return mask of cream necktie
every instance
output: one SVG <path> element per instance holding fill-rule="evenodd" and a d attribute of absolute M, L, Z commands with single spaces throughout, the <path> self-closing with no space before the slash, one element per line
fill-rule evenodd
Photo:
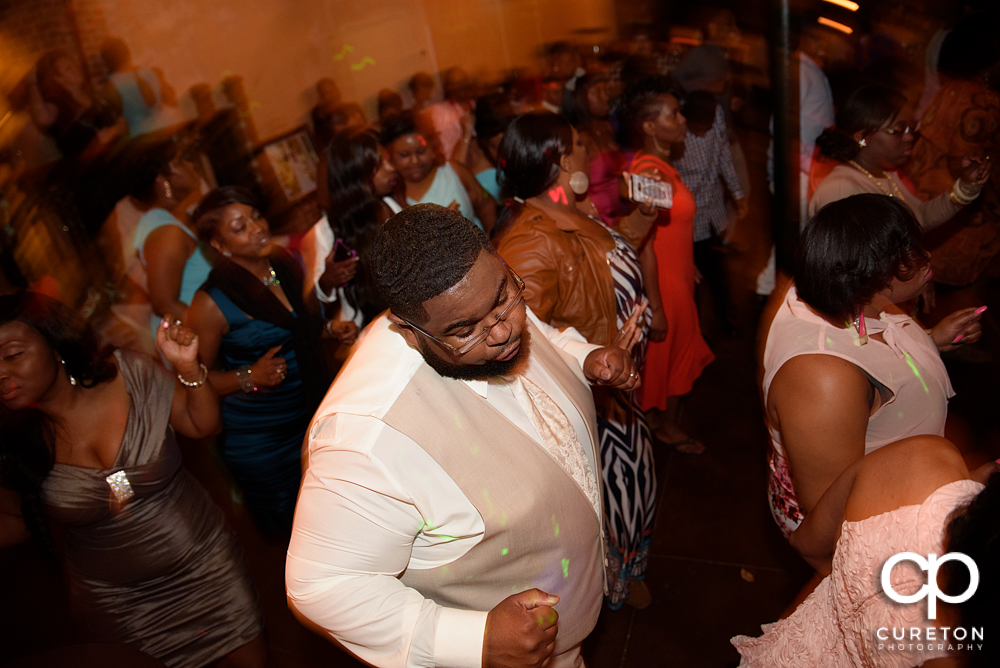
<path fill-rule="evenodd" d="M 551 397 L 535 384 L 522 376 L 518 375 L 505 378 L 518 404 L 540 436 L 548 452 L 559 465 L 582 489 L 591 503 L 599 518 L 602 514 L 599 493 L 595 477 L 578 436 L 564 412 Z"/>

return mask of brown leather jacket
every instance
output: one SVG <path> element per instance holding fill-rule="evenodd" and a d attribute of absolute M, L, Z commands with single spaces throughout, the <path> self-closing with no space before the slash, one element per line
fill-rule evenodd
<path fill-rule="evenodd" d="M 573 219 L 555 220 L 539 209 L 526 204 L 519 217 L 500 238 L 493 240 L 500 255 L 525 282 L 524 298 L 527 304 L 541 320 L 557 328 L 572 326 L 591 343 L 607 346 L 618 331 L 613 279 L 607 256 L 616 247 L 613 237 L 600 223 L 582 224 Z"/>

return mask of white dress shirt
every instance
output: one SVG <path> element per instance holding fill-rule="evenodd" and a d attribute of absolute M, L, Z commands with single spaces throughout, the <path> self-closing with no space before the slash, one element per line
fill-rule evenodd
<path fill-rule="evenodd" d="M 313 290 L 321 303 L 328 304 L 340 301 L 341 307 L 338 319 L 344 321 L 353 321 L 361 328 L 363 321 L 363 314 L 351 306 L 345 298 L 343 287 L 338 287 L 328 293 L 324 292 L 320 286 L 319 281 L 326 269 L 326 260 L 333 249 L 335 237 L 327 216 L 324 214 L 301 239 L 300 246 L 301 253 L 306 266 L 307 290 Z M 381 198 L 394 214 L 399 212 L 403 209 L 391 196 Z"/>
<path fill-rule="evenodd" d="M 383 315 L 366 329 L 346 367 L 323 402 L 307 435 L 305 468 L 286 565 L 286 589 L 291 606 L 363 660 L 380 667 L 426 667 L 480 668 L 487 611 L 466 611 L 443 607 L 403 584 L 397 577 L 403 570 L 436 568 L 459 559 L 482 540 L 486 525 L 473 504 L 433 458 L 408 437 L 381 422 L 423 361 L 419 352 L 411 347 Z M 464 382 L 543 448 L 543 443 L 502 378 Z M 584 445 L 592 442 L 584 419 L 534 357 L 529 357 L 523 375 L 543 389 L 564 411 Z M 528 317 L 554 345 L 575 357 L 580 365 L 595 348 L 573 329 L 557 330 L 543 323 L 528 308 Z M 595 476 L 600 470 L 591 447 L 584 447 Z"/>

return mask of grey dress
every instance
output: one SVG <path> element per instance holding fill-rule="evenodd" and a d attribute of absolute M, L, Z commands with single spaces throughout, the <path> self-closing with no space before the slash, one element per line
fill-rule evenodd
<path fill-rule="evenodd" d="M 160 660 L 170 667 L 199 667 L 219 659 L 262 633 L 261 615 L 244 556 L 220 509 L 212 503 L 207 493 L 181 465 L 181 456 L 169 421 L 174 389 L 173 378 L 146 356 L 119 350 L 116 355 L 131 402 L 125 435 L 114 466 L 106 471 L 57 463 L 43 483 L 43 498 L 50 515 L 65 528 L 66 569 L 74 613 L 95 641 L 127 644 Z M 123 470 L 134 495 L 120 502 L 105 477 Z"/>

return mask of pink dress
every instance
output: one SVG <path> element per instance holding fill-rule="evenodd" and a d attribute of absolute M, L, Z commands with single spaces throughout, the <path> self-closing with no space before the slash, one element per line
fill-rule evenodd
<path fill-rule="evenodd" d="M 865 442 L 865 454 L 892 442 L 916 435 L 944 435 L 948 401 L 954 394 L 947 371 L 933 342 L 917 322 L 907 315 L 882 313 L 880 319 L 866 319 L 869 337 L 881 333 L 886 343 L 870 338 L 866 345 L 859 345 L 855 328 L 838 328 L 829 323 L 798 298 L 794 284 L 789 289 L 768 333 L 764 356 L 763 395 L 767 406 L 769 386 L 775 375 L 787 361 L 800 355 L 823 354 L 841 358 L 855 365 L 880 387 L 883 403 L 869 419 Z M 804 518 L 797 500 L 779 430 L 768 424 L 772 447 L 769 451 L 769 501 L 774 518 L 786 539 Z"/>
<path fill-rule="evenodd" d="M 857 522 L 844 522 L 833 560 L 831 575 L 822 580 L 813 593 L 787 619 L 761 626 L 765 634 L 757 638 L 738 636 L 730 640 L 742 656 L 741 668 L 773 668 L 807 666 L 830 668 L 908 668 L 948 654 L 949 643 L 955 648 L 958 642 L 939 628 L 934 633 L 935 643 L 909 641 L 910 629 L 949 626 L 939 615 L 935 623 L 927 620 L 926 598 L 914 604 L 898 604 L 890 600 L 881 589 L 881 568 L 890 556 L 903 552 L 913 552 L 919 555 L 942 554 L 945 525 L 949 515 L 955 508 L 967 504 L 984 486 L 970 480 L 960 480 L 943 486 L 932 493 L 922 504 L 907 506 Z M 914 594 L 926 583 L 926 574 L 909 561 L 894 566 L 891 578 L 894 590 L 901 595 Z M 907 631 L 905 644 L 893 639 L 893 628 Z"/>

